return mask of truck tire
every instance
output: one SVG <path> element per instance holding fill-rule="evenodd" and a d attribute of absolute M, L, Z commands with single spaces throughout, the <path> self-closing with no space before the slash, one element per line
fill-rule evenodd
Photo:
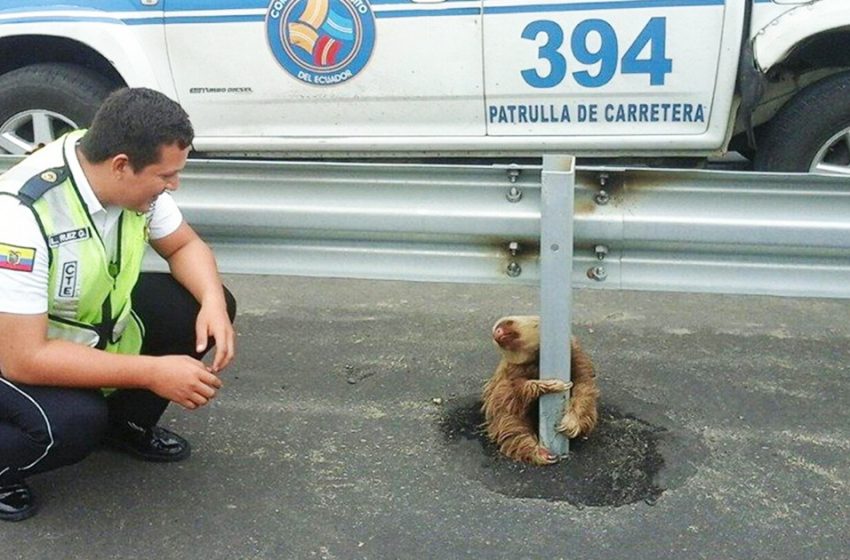
<path fill-rule="evenodd" d="M 85 127 L 90 124 L 95 112 L 105 98 L 114 87 L 108 80 L 88 69 L 73 64 L 46 63 L 31 65 L 14 70 L 0 76 L 0 154 L 22 154 L 27 153 L 73 129 Z"/>
<path fill-rule="evenodd" d="M 758 150 L 754 163 L 755 170 L 785 172 L 814 172 L 850 175 L 850 72 L 843 72 L 826 78 L 803 89 L 784 106 L 773 120 L 766 125 L 764 133 L 758 140 Z"/>

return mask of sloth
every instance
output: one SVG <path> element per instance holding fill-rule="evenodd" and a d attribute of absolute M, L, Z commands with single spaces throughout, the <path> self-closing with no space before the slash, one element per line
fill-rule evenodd
<path fill-rule="evenodd" d="M 568 438 L 585 437 L 595 428 L 598 419 L 597 404 L 599 394 L 590 357 L 583 350 L 574 336 L 571 341 L 571 382 L 555 379 L 539 379 L 539 316 L 510 316 L 498 320 L 492 329 L 492 337 L 501 354 L 501 360 L 493 375 L 484 387 L 482 411 L 485 417 L 484 424 L 488 438 L 497 445 L 501 453 L 514 460 L 537 465 L 548 465 L 558 461 L 558 456 L 540 444 L 537 429 L 537 405 L 539 397 L 545 393 L 562 392 L 572 389 L 568 405 L 557 429 Z"/>

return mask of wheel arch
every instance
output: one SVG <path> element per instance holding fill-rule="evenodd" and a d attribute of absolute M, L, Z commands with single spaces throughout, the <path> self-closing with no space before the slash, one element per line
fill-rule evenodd
<path fill-rule="evenodd" d="M 77 65 L 87 68 L 103 77 L 116 88 L 128 85 L 123 77 L 109 61 L 100 53 L 88 45 L 70 38 L 38 34 L 0 37 L 0 76 L 13 70 L 38 63 L 64 63 Z"/>
<path fill-rule="evenodd" d="M 787 11 L 758 32 L 753 41 L 754 60 L 758 68 L 766 74 L 784 69 L 797 69 L 801 67 L 806 70 L 838 66 L 850 67 L 850 58 L 842 48 L 850 45 L 850 12 L 848 12 L 846 0 L 818 0 Z"/>

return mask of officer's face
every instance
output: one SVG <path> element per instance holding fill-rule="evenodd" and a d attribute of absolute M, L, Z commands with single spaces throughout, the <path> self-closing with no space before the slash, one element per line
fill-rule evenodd
<path fill-rule="evenodd" d="M 129 173 L 126 177 L 127 184 L 123 192 L 125 199 L 121 206 L 139 212 L 146 212 L 150 211 L 159 195 L 166 191 L 175 191 L 179 186 L 179 174 L 185 166 L 190 148 L 180 149 L 177 144 L 161 146 L 159 162 L 151 164 L 135 172 L 128 166 Z"/>

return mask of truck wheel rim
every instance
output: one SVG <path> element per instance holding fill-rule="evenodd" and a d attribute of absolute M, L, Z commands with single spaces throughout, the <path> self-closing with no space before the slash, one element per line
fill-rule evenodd
<path fill-rule="evenodd" d="M 66 132 L 77 128 L 77 124 L 65 116 L 51 111 L 36 109 L 18 113 L 7 120 L 0 127 L 0 154 L 25 154 L 42 145 L 46 145 Z"/>
<path fill-rule="evenodd" d="M 827 174 L 850 175 L 850 128 L 846 128 L 833 136 L 821 147 L 814 158 L 810 167 L 810 172 L 822 173 Z"/>

